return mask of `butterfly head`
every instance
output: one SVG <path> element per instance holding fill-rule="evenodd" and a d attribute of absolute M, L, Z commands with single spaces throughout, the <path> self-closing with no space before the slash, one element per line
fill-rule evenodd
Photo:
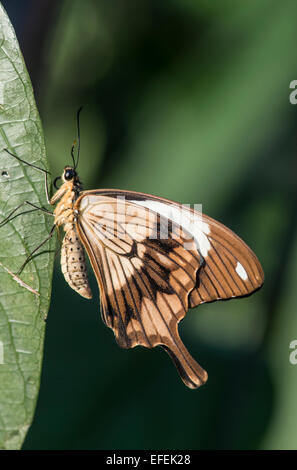
<path fill-rule="evenodd" d="M 67 187 L 70 183 L 70 185 L 74 191 L 78 194 L 79 194 L 82 189 L 82 184 L 76 171 L 74 167 L 70 166 L 66 166 L 63 171 L 62 177 L 61 178 L 63 182 L 63 183 L 67 183 Z"/>
<path fill-rule="evenodd" d="M 78 176 L 76 171 L 73 167 L 69 166 L 66 166 L 64 169 L 62 176 L 62 179 L 64 183 L 73 181 L 75 183 L 77 180 L 78 182 Z"/>
<path fill-rule="evenodd" d="M 82 189 L 82 186 L 77 173 L 74 167 L 70 166 L 66 166 L 63 171 L 62 175 L 54 179 L 54 186 L 56 189 L 60 189 L 59 188 L 57 184 L 59 180 L 62 180 L 62 184 L 67 184 L 68 187 L 69 185 L 78 191 Z"/>

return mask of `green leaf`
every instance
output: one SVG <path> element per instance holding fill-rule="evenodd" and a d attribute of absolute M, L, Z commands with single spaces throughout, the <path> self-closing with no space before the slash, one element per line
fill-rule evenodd
<path fill-rule="evenodd" d="M 17 217 L 0 228 L 0 419 L 0 449 L 16 449 L 20 448 L 32 420 L 39 388 L 45 324 L 44 319 L 49 307 L 55 240 L 43 246 L 40 254 L 27 264 L 19 279 L 13 276 L 31 252 L 48 236 L 50 228 L 53 223 L 52 217 L 40 211 L 32 211 Z M 31 83 L 12 25 L 0 3 L 0 219 L 5 219 L 18 205 L 27 200 L 39 206 L 46 206 L 45 178 L 43 173 L 18 161 L 4 150 L 6 148 L 24 160 L 47 170 L 43 132 L 35 102 Z M 18 212 L 28 211 L 29 207 L 24 205 Z"/>

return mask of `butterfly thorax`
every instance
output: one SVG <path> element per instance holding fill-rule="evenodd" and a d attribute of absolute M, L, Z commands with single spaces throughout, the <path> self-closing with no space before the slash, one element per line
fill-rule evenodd
<path fill-rule="evenodd" d="M 51 205 L 57 204 L 54 210 L 55 224 L 58 227 L 62 226 L 65 232 L 61 250 L 61 266 L 65 279 L 70 286 L 72 288 L 81 295 L 86 298 L 92 298 L 92 294 L 89 285 L 86 266 L 84 250 L 79 238 L 76 226 L 77 211 L 73 207 L 82 189 L 81 184 L 75 172 L 75 176 L 68 182 L 64 175 L 71 171 L 66 167 L 61 178 L 64 182 L 51 199 Z"/>
<path fill-rule="evenodd" d="M 65 233 L 75 224 L 75 217 L 74 204 L 77 198 L 77 192 L 75 192 L 73 188 L 73 184 L 66 182 L 61 187 L 55 194 L 51 200 L 51 204 L 55 204 L 59 200 L 54 210 L 55 222 L 57 227 L 63 226 Z"/>
<path fill-rule="evenodd" d="M 54 211 L 55 221 L 56 226 L 64 226 L 65 233 L 75 224 L 76 214 L 74 208 L 74 204 L 80 194 L 82 190 L 82 186 L 80 181 L 75 171 L 70 167 L 65 167 L 64 171 L 62 175 L 63 184 L 57 191 L 51 199 L 50 203 L 53 205 L 57 204 Z M 65 176 L 69 176 L 69 181 Z"/>

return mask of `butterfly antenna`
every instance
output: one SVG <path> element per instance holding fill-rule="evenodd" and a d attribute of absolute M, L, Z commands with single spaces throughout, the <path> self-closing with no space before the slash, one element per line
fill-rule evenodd
<path fill-rule="evenodd" d="M 71 155 L 74 169 L 76 169 L 78 165 L 80 152 L 80 122 L 79 118 L 82 107 L 80 107 L 77 112 L 77 140 L 74 140 L 74 141 L 71 148 Z M 78 143 L 77 158 L 75 163 L 75 161 L 74 150 L 77 143 Z"/>
<path fill-rule="evenodd" d="M 76 140 L 74 140 L 71 148 L 71 156 L 73 164 L 73 167 L 76 168 L 76 166 L 74 154 L 74 149 L 76 144 Z"/>
<path fill-rule="evenodd" d="M 80 107 L 77 112 L 77 137 L 78 143 L 77 158 L 76 163 L 74 169 L 76 169 L 78 165 L 79 161 L 80 149 L 80 118 L 79 120 L 81 109 L 82 111 L 82 107 Z"/>

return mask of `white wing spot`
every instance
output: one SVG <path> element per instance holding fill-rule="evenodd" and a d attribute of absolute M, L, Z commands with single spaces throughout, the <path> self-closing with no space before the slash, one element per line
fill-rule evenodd
<path fill-rule="evenodd" d="M 240 262 L 239 263 L 238 261 L 235 269 L 237 273 L 241 278 L 242 279 L 245 281 L 248 279 L 248 276 L 246 271 Z"/>

